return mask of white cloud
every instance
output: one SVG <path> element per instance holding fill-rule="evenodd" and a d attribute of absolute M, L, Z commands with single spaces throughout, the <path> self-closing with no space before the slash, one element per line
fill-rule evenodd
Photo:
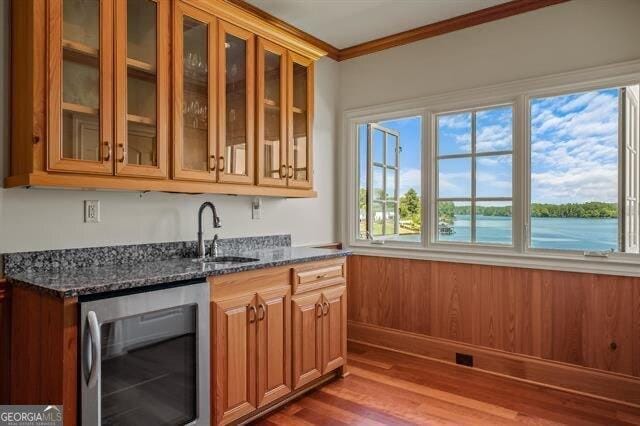
<path fill-rule="evenodd" d="M 412 187 L 419 195 L 421 192 L 421 173 L 420 169 L 415 168 L 411 168 L 400 171 L 400 177 L 399 175 L 400 195 L 401 195 L 407 192 Z"/>

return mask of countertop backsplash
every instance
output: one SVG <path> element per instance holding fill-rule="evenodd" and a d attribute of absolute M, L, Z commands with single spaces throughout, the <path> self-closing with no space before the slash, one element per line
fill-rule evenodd
<path fill-rule="evenodd" d="M 180 258 L 195 257 L 197 242 L 193 241 L 174 242 L 111 246 L 71 249 L 37 251 L 3 254 L 4 261 L 0 260 L 1 270 L 0 277 L 4 275 L 11 275 L 27 271 L 42 271 L 71 268 L 114 265 L 130 265 L 139 263 Z M 267 236 L 219 239 L 219 246 L 220 251 L 232 253 L 291 246 L 291 236 L 287 234 Z M 205 242 L 208 250 L 211 244 L 211 239 Z"/>

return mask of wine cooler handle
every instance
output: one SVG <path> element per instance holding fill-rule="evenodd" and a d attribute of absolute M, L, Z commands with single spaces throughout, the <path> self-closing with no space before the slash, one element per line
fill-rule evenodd
<path fill-rule="evenodd" d="M 89 331 L 89 337 L 91 341 L 91 361 L 89 362 L 87 358 L 88 354 L 84 353 L 86 365 L 89 367 L 88 388 L 92 388 L 96 385 L 101 372 L 101 347 L 100 349 L 101 342 L 100 329 L 97 317 L 94 311 L 89 311 L 87 315 L 87 319 Z"/>

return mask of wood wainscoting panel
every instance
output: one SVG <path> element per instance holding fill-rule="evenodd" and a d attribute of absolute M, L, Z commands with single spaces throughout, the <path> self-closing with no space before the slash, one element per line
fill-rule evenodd
<path fill-rule="evenodd" d="M 473 345 L 377 326 L 349 321 L 348 326 L 349 343 L 363 344 L 455 364 L 456 353 L 462 353 L 473 356 L 473 368 L 494 374 L 571 392 L 582 395 L 587 395 L 605 400 L 617 402 L 640 409 L 640 378 L 552 361 L 530 356 L 510 353 L 493 349 L 488 349 Z"/>
<path fill-rule="evenodd" d="M 586 367 L 640 377 L 640 278 L 493 266 L 354 255 L 349 257 L 348 315 L 350 321 L 420 334 L 431 337 Z"/>

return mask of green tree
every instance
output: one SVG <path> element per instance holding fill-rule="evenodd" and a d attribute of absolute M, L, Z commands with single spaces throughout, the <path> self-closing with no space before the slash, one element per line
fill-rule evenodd
<path fill-rule="evenodd" d="M 417 193 L 412 187 L 399 199 L 399 208 L 400 218 L 404 220 L 411 219 L 412 221 L 414 216 L 420 216 L 421 206 L 421 202 L 420 198 Z"/>

